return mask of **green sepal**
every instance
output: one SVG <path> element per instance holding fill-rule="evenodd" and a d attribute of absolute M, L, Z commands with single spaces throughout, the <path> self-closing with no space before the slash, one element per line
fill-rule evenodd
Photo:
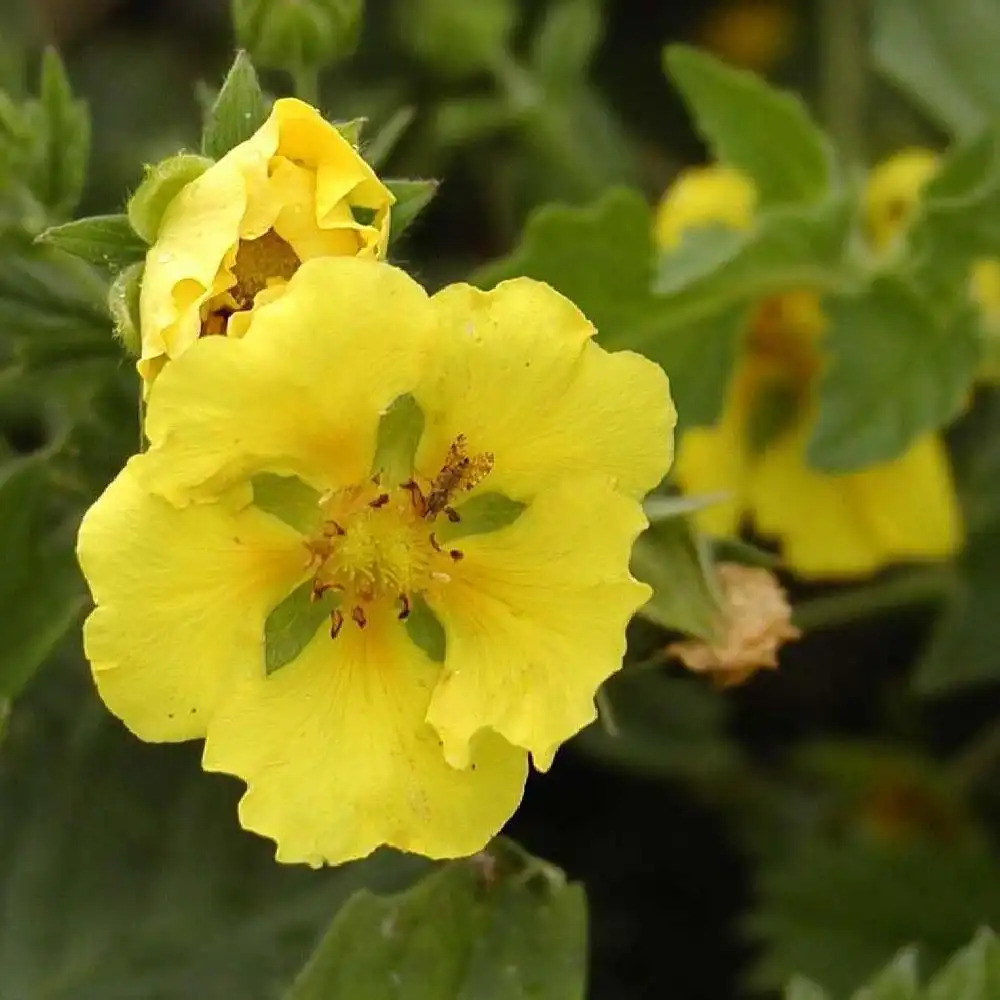
<path fill-rule="evenodd" d="M 36 238 L 37 242 L 48 245 L 115 272 L 145 259 L 147 246 L 133 229 L 126 214 L 117 214 L 84 218 L 46 229 Z"/>
<path fill-rule="evenodd" d="M 403 135 L 412 123 L 417 114 L 413 106 L 402 106 L 394 111 L 390 117 L 365 144 L 364 155 L 367 162 L 375 169 L 380 169 L 389 158 Z"/>
<path fill-rule="evenodd" d="M 352 119 L 343 121 L 336 121 L 332 123 L 342 137 L 352 145 L 357 150 L 360 146 L 362 134 L 368 122 L 367 117 L 357 117 Z"/>
<path fill-rule="evenodd" d="M 127 209 L 128 219 L 133 229 L 148 244 L 155 242 L 165 213 L 170 203 L 183 188 L 202 174 L 212 163 L 211 159 L 193 154 L 178 154 L 148 168 L 144 179 L 129 201 Z"/>
<path fill-rule="evenodd" d="M 421 594 L 415 594 L 410 597 L 409 613 L 405 621 L 405 627 L 410 640 L 434 662 L 440 663 L 444 661 L 446 653 L 446 634 L 443 626 Z"/>
<path fill-rule="evenodd" d="M 266 121 L 268 114 L 267 103 L 260 87 L 256 72 L 248 55 L 241 51 L 237 55 L 215 100 L 206 117 L 201 143 L 202 153 L 212 159 L 219 159 L 236 146 L 250 138 Z"/>
<path fill-rule="evenodd" d="M 144 274 L 145 264 L 140 262 L 131 265 L 118 273 L 109 288 L 107 299 L 108 309 L 113 320 L 115 336 L 130 357 L 137 358 L 141 355 L 141 324 L 139 306 L 142 279 Z"/>
<path fill-rule="evenodd" d="M 372 465 L 371 474 L 385 484 L 394 487 L 406 481 L 412 476 L 414 460 L 425 424 L 424 415 L 412 394 L 405 394 L 396 398 L 382 415 L 378 426 L 375 456 Z"/>
<path fill-rule="evenodd" d="M 528 506 L 526 503 L 512 499 L 499 492 L 485 492 L 477 495 L 455 508 L 455 514 L 459 517 L 457 521 L 442 518 L 435 520 L 435 536 L 439 542 L 449 542 L 460 538 L 497 531 L 514 523 Z"/>
<path fill-rule="evenodd" d="M 318 598 L 314 598 L 314 583 L 311 578 L 299 586 L 271 611 L 265 622 L 263 639 L 265 673 L 269 675 L 292 662 L 300 655 L 341 601 L 337 592 L 328 590 Z"/>
<path fill-rule="evenodd" d="M 322 526 L 322 516 L 320 505 L 321 493 L 298 477 L 277 475 L 270 473 L 259 473 L 251 478 L 254 506 L 272 515 L 291 527 L 305 535 L 313 534 Z"/>
<path fill-rule="evenodd" d="M 383 181 L 396 200 L 390 212 L 390 243 L 400 237 L 429 203 L 437 192 L 440 183 L 436 180 L 400 179 Z"/>

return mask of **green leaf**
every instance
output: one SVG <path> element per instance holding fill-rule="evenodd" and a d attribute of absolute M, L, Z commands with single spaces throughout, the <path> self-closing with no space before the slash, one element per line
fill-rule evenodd
<path fill-rule="evenodd" d="M 739 749 L 726 735 L 727 703 L 698 678 L 668 676 L 664 668 L 646 669 L 626 666 L 602 686 L 602 705 L 609 711 L 614 723 L 613 733 L 599 723 L 589 726 L 574 739 L 573 747 L 629 773 L 664 779 L 693 781 L 701 786 L 731 777 L 740 765 Z"/>
<path fill-rule="evenodd" d="M 652 495 L 647 497 L 643 503 L 643 510 L 651 524 L 655 524 L 699 511 L 716 503 L 726 498 L 727 494 L 723 493 L 716 494 L 676 495 L 665 496 L 661 495 Z"/>
<path fill-rule="evenodd" d="M 413 121 L 416 115 L 415 109 L 411 106 L 405 106 L 397 109 L 365 146 L 364 152 L 365 158 L 373 168 L 378 169 L 386 163 L 402 137 Z"/>
<path fill-rule="evenodd" d="M 268 113 L 267 105 L 260 87 L 256 73 L 249 57 L 245 52 L 238 52 L 213 105 L 206 117 L 202 138 L 202 153 L 212 159 L 219 159 L 235 146 L 250 138 L 265 121 Z"/>
<path fill-rule="evenodd" d="M 385 180 L 385 185 L 396 198 L 396 203 L 392 206 L 391 213 L 390 243 L 400 237 L 435 196 L 440 183 L 435 180 Z"/>
<path fill-rule="evenodd" d="M 457 521 L 446 520 L 435 524 L 435 535 L 439 542 L 449 542 L 460 538 L 497 531 L 514 523 L 527 507 L 526 503 L 511 499 L 499 492 L 482 492 L 454 508 L 459 517 Z"/>
<path fill-rule="evenodd" d="M 503 842 L 495 842 L 487 851 L 470 859 L 450 862 L 403 894 L 382 899 L 365 891 L 356 895 L 343 907 L 306 967 L 286 995 L 287 1000 L 476 1000 L 583 1000 L 586 964 L 586 904 L 582 888 L 566 883 L 562 873 Z"/>
<path fill-rule="evenodd" d="M 133 229 L 126 214 L 84 218 L 46 229 L 37 237 L 37 241 L 116 272 L 144 259 L 147 247 Z"/>
<path fill-rule="evenodd" d="M 65 1000 L 274 1000 L 306 959 L 341 902 L 363 886 L 395 893 L 427 868 L 423 860 L 382 851 L 366 861 L 318 871 L 274 862 L 274 845 L 242 830 L 237 819 L 237 801 L 245 789 L 231 778 L 200 771 L 201 745 L 156 745 L 140 742 L 98 702 L 84 662 L 59 662 L 15 706 L 0 760 L 0 911 L 18 918 L 0 921 L 0 997 Z"/>
<path fill-rule="evenodd" d="M 405 626 L 409 639 L 434 662 L 440 663 L 444 662 L 446 651 L 446 634 L 440 621 L 422 596 L 418 594 L 411 596 Z"/>
<path fill-rule="evenodd" d="M 718 593 L 708 553 L 686 518 L 677 517 L 654 524 L 638 538 L 633 549 L 631 564 L 633 575 L 653 588 L 653 596 L 638 614 L 665 628 L 677 630 L 709 640 L 714 639 L 720 610 Z"/>
<path fill-rule="evenodd" d="M 975 315 L 970 305 L 956 317 L 941 317 L 930 302 L 907 282 L 893 275 L 876 275 L 860 294 L 829 299 L 825 306 L 829 322 L 825 344 L 832 361 L 820 382 L 818 414 L 808 448 L 808 460 L 813 467 L 832 472 L 844 472 L 893 459 L 902 453 L 919 434 L 936 429 L 954 417 L 964 403 L 981 355 Z"/>
<path fill-rule="evenodd" d="M 568 90 L 578 86 L 585 77 L 592 58 L 601 40 L 604 26 L 600 0 L 555 0 L 547 6 L 543 21 L 532 42 L 530 59 L 532 67 L 548 89 L 559 91 Z"/>
<path fill-rule="evenodd" d="M 145 263 L 135 263 L 119 272 L 109 287 L 107 303 L 114 325 L 114 332 L 116 338 L 130 357 L 137 358 L 141 353 L 141 320 L 139 306 L 142 279 L 144 275 Z"/>
<path fill-rule="evenodd" d="M 381 416 L 378 428 L 375 454 L 371 473 L 373 477 L 380 477 L 387 485 L 396 486 L 406 481 L 412 476 L 414 459 L 425 425 L 424 415 L 412 394 L 405 394 L 396 398 Z"/>
<path fill-rule="evenodd" d="M 156 241 L 165 211 L 180 191 L 203 173 L 213 162 L 205 157 L 191 154 L 179 154 L 148 168 L 144 179 L 129 201 L 128 206 L 128 219 L 135 232 L 149 245 Z"/>
<path fill-rule="evenodd" d="M 753 74 L 730 67 L 708 54 L 683 45 L 668 46 L 664 55 L 665 67 L 691 111 L 696 126 L 717 160 L 742 170 L 755 182 L 761 206 L 819 203 L 835 181 L 832 153 L 824 135 L 811 119 L 799 97 L 777 91 Z"/>
<path fill-rule="evenodd" d="M 948 151 L 938 172 L 923 189 L 915 217 L 908 231 L 909 256 L 902 264 L 909 267 L 914 283 L 926 292 L 928 297 L 956 309 L 968 299 L 968 275 L 973 262 L 982 257 L 994 255 L 1000 248 L 1000 132 L 991 130 Z"/>
<path fill-rule="evenodd" d="M 808 980 L 796 976 L 785 989 L 784 1000 L 830 1000 L 829 996 L 820 987 Z"/>
<path fill-rule="evenodd" d="M 918 1000 L 919 980 L 918 973 L 917 952 L 915 948 L 910 947 L 905 949 L 887 966 L 873 978 L 869 984 L 855 993 L 853 1000 Z"/>
<path fill-rule="evenodd" d="M 951 0 L 947 4 L 936 0 L 875 0 L 873 26 L 873 55 L 876 66 L 886 77 L 911 97 L 943 128 L 959 135 L 972 135 L 1000 116 L 1000 82 L 993 71 L 992 61 L 1000 45 L 1000 11 L 991 0 Z"/>
<path fill-rule="evenodd" d="M 39 105 L 43 121 L 45 147 L 39 176 L 34 186 L 41 200 L 57 217 L 68 216 L 78 203 L 83 190 L 90 148 L 90 119 L 86 104 L 74 98 L 63 64 L 57 52 L 49 47 L 43 56 Z"/>
<path fill-rule="evenodd" d="M 313 534 L 320 528 L 323 519 L 320 505 L 321 493 L 296 476 L 282 476 L 269 473 L 259 473 L 251 478 L 254 505 L 270 514 L 305 535 Z"/>
<path fill-rule="evenodd" d="M 671 378 L 671 389 L 681 420 L 690 423 L 713 422 L 720 410 L 744 316 L 744 306 L 717 302 L 713 298 L 679 303 L 651 294 L 653 266 L 652 223 L 650 208 L 640 193 L 618 187 L 583 209 L 548 204 L 535 212 L 527 222 L 520 246 L 507 258 L 481 269 L 472 280 L 483 288 L 522 274 L 546 282 L 571 299 L 597 328 L 597 341 L 609 350 L 632 349 L 659 363 Z"/>
<path fill-rule="evenodd" d="M 339 595 L 334 591 L 328 590 L 318 598 L 314 597 L 314 581 L 310 578 L 299 586 L 286 598 L 270 612 L 265 622 L 263 639 L 265 672 L 269 675 L 294 661 L 309 644 L 321 627 L 328 623 L 331 615 L 339 603 Z"/>
<path fill-rule="evenodd" d="M 746 925 L 765 946 L 749 982 L 761 990 L 783 983 L 793 973 L 802 974 L 820 984 L 834 996 L 846 996 L 886 963 L 899 949 L 911 944 L 918 945 L 929 969 L 937 968 L 983 924 L 1000 920 L 1000 862 L 979 842 L 938 842 L 913 836 L 890 841 L 859 839 L 837 841 L 805 831 L 793 844 L 767 861 L 758 879 L 758 909 Z"/>
<path fill-rule="evenodd" d="M 984 929 L 977 934 L 971 944 L 956 954 L 930 982 L 922 1000 L 989 1000 L 1000 995 L 1000 943 L 992 930 Z"/>
<path fill-rule="evenodd" d="M 45 457 L 41 454 L 9 462 L 0 471 L 0 551 L 3 555 L 0 571 L 0 601 L 5 610 L 0 629 L 0 698 L 13 698 L 20 692 L 78 618 L 85 604 L 82 583 L 68 539 L 59 532 L 45 501 L 47 491 L 51 489 Z"/>

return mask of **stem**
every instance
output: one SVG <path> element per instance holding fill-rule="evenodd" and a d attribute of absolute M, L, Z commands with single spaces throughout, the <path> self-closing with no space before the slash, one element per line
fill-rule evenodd
<path fill-rule="evenodd" d="M 881 615 L 905 607 L 928 604 L 937 605 L 944 603 L 954 591 L 955 575 L 951 566 L 939 565 L 915 570 L 875 583 L 807 601 L 796 606 L 793 613 L 793 623 L 804 631 L 820 630 Z"/>
<path fill-rule="evenodd" d="M 316 66 L 301 64 L 292 72 L 294 94 L 301 100 L 316 107 L 319 103 L 319 71 Z"/>
<path fill-rule="evenodd" d="M 822 118 L 842 158 L 849 162 L 858 162 L 864 159 L 865 147 L 868 70 L 867 35 L 867 0 L 819 0 L 819 29 L 821 50 L 819 54 L 819 101 Z"/>
<path fill-rule="evenodd" d="M 1000 721 L 996 721 L 977 737 L 952 762 L 950 768 L 955 783 L 963 790 L 969 791 L 991 776 L 1000 762 Z"/>

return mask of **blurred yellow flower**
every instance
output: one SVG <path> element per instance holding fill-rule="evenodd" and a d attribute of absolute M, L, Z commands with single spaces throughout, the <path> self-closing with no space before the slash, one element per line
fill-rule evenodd
<path fill-rule="evenodd" d="M 771 70 L 792 52 L 798 29 L 797 16 L 792 0 L 728 0 L 724 3 L 714 5 L 698 32 L 699 43 L 732 65 L 764 74 Z"/>
<path fill-rule="evenodd" d="M 302 262 L 321 256 L 382 256 L 387 245 L 390 207 L 394 198 L 348 141 L 312 107 L 292 98 L 277 100 L 267 121 L 251 138 L 237 146 L 181 190 L 166 210 L 155 241 L 148 252 L 140 297 L 142 353 L 137 367 L 146 380 L 154 378 L 168 358 L 176 358 L 204 334 L 242 334 L 259 293 L 284 285 Z"/>
<path fill-rule="evenodd" d="M 204 767 L 240 776 L 249 786 L 239 809 L 243 826 L 276 840 L 279 860 L 317 864 L 361 857 L 383 844 L 435 857 L 467 855 L 481 848 L 513 812 L 521 796 L 529 754 L 546 770 L 558 746 L 593 719 L 595 689 L 622 663 L 625 624 L 650 593 L 628 573 L 631 545 L 646 523 L 639 500 L 669 468 L 675 415 L 663 371 L 637 354 L 606 352 L 592 342 L 593 328 L 575 306 L 543 283 L 517 278 L 488 293 L 460 284 L 429 297 L 405 273 L 380 262 L 325 258 L 303 263 L 280 298 L 255 310 L 243 338 L 203 338 L 163 371 L 149 394 L 149 451 L 134 458 L 85 516 L 78 551 L 97 606 L 85 625 L 85 646 L 102 699 L 137 735 L 151 741 L 205 738 Z M 267 662 L 266 630 L 302 594 L 299 643 L 277 665 Z"/>
<path fill-rule="evenodd" d="M 821 363 L 820 343 L 825 323 L 817 293 L 798 290 L 762 302 L 745 335 L 742 353 L 732 377 L 720 419 L 714 426 L 689 429 L 679 441 L 676 469 L 683 490 L 693 493 L 727 492 L 730 498 L 698 513 L 699 526 L 709 534 L 737 535 L 746 516 L 761 535 L 779 539 L 786 564 L 803 576 L 834 577 L 866 574 L 896 560 L 944 557 L 956 551 L 961 539 L 961 524 L 946 453 L 936 434 L 924 435 L 896 460 L 859 471 L 834 475 L 809 468 L 805 455 L 815 416 L 814 390 Z M 668 248 L 664 233 L 674 233 L 671 205 L 684 204 L 683 226 L 722 224 L 748 227 L 753 196 L 751 182 L 725 167 L 687 172 L 664 197 L 657 220 L 657 238 Z"/>

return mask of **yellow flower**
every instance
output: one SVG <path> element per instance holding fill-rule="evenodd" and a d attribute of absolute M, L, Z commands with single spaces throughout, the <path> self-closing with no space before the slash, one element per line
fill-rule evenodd
<path fill-rule="evenodd" d="M 815 417 L 814 389 L 821 362 L 819 346 L 825 323 L 818 296 L 810 291 L 791 291 L 761 304 L 745 335 L 743 351 L 729 386 L 721 417 L 715 426 L 688 429 L 679 443 L 676 468 L 679 484 L 690 493 L 726 491 L 730 498 L 697 514 L 701 530 L 723 536 L 738 534 L 744 517 L 749 517 L 759 534 L 780 539 L 784 561 L 803 576 L 832 577 L 866 574 L 896 560 L 946 557 L 961 544 L 961 524 L 946 453 L 940 439 L 931 433 L 920 438 L 898 459 L 860 471 L 834 475 L 809 468 L 805 451 Z M 701 215 L 688 211 L 684 225 L 737 224 L 733 219 L 747 219 L 748 181 L 735 182 L 730 170 L 712 168 L 685 175 L 680 183 L 687 189 L 686 205 L 701 204 Z M 720 187 L 720 177 L 726 177 L 731 200 L 721 204 L 713 200 Z M 709 192 L 699 202 L 698 187 Z M 658 234 L 672 222 L 659 222 Z M 669 207 L 671 195 L 668 191 L 663 204 Z"/>
<path fill-rule="evenodd" d="M 646 524 L 639 501 L 669 467 L 674 413 L 663 371 L 637 354 L 606 352 L 592 342 L 593 328 L 573 305 L 544 284 L 517 278 L 488 293 L 460 284 L 429 297 L 406 274 L 383 263 L 327 258 L 303 263 L 280 298 L 256 310 L 242 338 L 204 338 L 164 370 L 149 393 L 149 452 L 135 457 L 85 516 L 78 551 L 97 606 L 85 626 L 85 648 L 104 702 L 140 737 L 154 741 L 205 738 L 204 767 L 238 776 L 249 785 L 239 811 L 244 826 L 276 840 L 279 860 L 316 864 L 362 857 L 383 843 L 438 858 L 480 850 L 518 806 L 530 753 L 540 770 L 548 767 L 558 746 L 594 718 L 593 693 L 622 662 L 625 623 L 650 594 L 627 570 L 632 542 Z M 268 673 L 264 632 L 301 594 L 299 643 Z"/>
<path fill-rule="evenodd" d="M 145 380 L 154 378 L 168 358 L 176 358 L 204 334 L 242 335 L 258 294 L 285 284 L 302 262 L 321 256 L 382 256 L 387 245 L 391 194 L 347 140 L 313 108 L 295 99 L 280 99 L 263 126 L 181 190 L 168 207 L 147 257 L 140 298 L 142 352 L 138 367 Z"/>
<path fill-rule="evenodd" d="M 722 5 L 714 5 L 699 31 L 700 43 L 729 63 L 759 73 L 767 73 L 788 56 L 792 50 L 798 29 L 796 12 L 790 0 L 730 0 Z"/>

